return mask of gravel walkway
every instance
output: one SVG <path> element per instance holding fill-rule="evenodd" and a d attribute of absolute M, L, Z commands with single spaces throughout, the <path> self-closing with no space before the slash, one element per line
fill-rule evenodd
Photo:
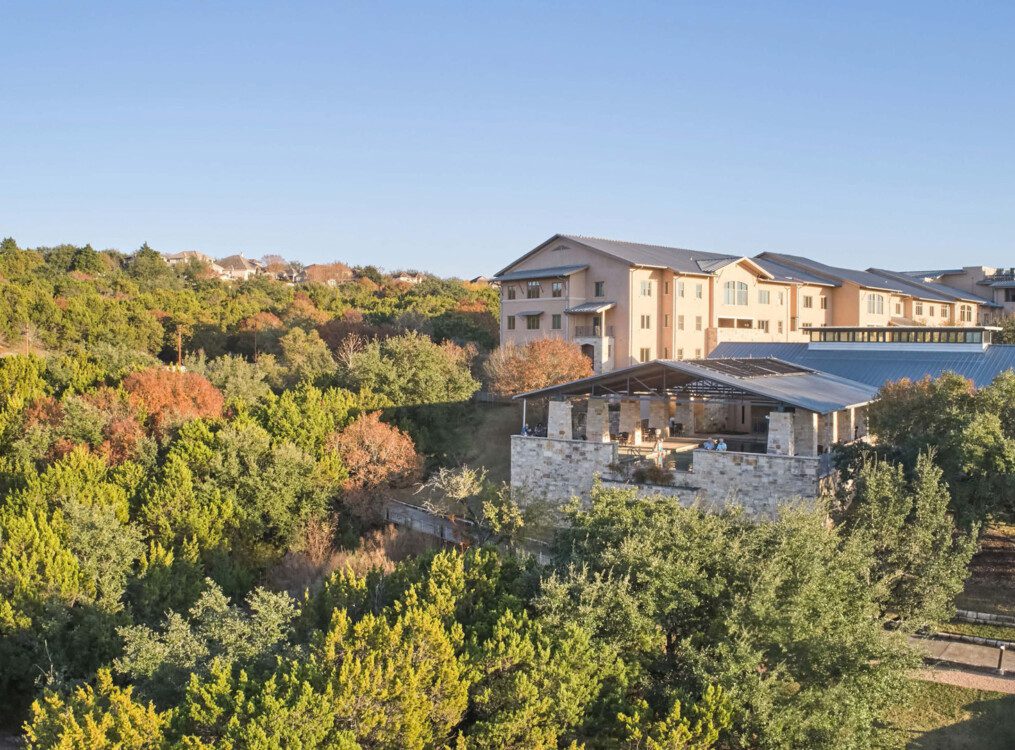
<path fill-rule="evenodd" d="M 1015 694 L 1015 679 L 947 668 L 927 668 L 916 671 L 913 675 L 916 679 L 967 688 L 999 692 L 1009 694 Z"/>

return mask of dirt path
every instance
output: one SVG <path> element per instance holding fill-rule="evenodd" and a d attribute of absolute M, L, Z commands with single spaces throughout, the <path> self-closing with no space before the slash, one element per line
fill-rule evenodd
<path fill-rule="evenodd" d="M 1009 694 L 1015 694 L 1015 679 L 941 667 L 933 667 L 918 670 L 913 674 L 914 678 L 924 681 L 941 683 L 960 687 L 991 691 Z"/>

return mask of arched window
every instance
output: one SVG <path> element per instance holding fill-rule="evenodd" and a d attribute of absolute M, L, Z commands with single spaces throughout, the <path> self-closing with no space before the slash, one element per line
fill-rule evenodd
<path fill-rule="evenodd" d="M 748 303 L 748 285 L 744 282 L 728 281 L 724 283 L 724 303 L 728 305 L 739 305 L 746 306 Z"/>

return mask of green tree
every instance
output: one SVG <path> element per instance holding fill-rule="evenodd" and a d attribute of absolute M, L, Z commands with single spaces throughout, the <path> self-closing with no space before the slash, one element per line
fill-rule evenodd
<path fill-rule="evenodd" d="M 918 458 L 912 481 L 906 479 L 902 466 L 871 457 L 861 471 L 846 527 L 851 540 L 863 545 L 872 562 L 871 578 L 884 609 L 912 627 L 945 620 L 951 616 L 956 595 L 961 591 L 968 573 L 968 564 L 975 550 L 975 529 L 970 533 L 957 530 L 949 512 L 950 494 L 942 479 L 942 471 L 934 463 L 931 454 L 923 454 Z"/>
<path fill-rule="evenodd" d="M 247 597 L 244 608 L 232 605 L 216 584 L 208 579 L 205 590 L 186 616 L 169 611 L 162 627 L 157 631 L 142 624 L 120 628 L 119 634 L 124 643 L 123 654 L 113 663 L 117 672 L 126 676 L 145 694 L 160 702 L 170 704 L 181 697 L 192 674 L 207 675 L 215 660 L 263 672 L 270 666 L 272 657 L 285 643 L 291 623 L 296 614 L 295 602 L 287 595 L 257 588 Z"/>

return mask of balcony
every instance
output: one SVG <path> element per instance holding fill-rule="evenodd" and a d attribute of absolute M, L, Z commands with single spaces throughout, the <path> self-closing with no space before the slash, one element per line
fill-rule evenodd
<path fill-rule="evenodd" d="M 574 338 L 601 338 L 606 337 L 611 339 L 614 335 L 614 325 L 603 326 L 599 325 L 579 325 L 574 327 Z"/>

